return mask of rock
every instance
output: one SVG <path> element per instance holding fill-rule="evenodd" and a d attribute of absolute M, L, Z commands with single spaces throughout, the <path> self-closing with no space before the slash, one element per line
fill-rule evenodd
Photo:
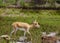
<path fill-rule="evenodd" d="M 20 38 L 19 36 L 19 41 L 23 41 L 27 39 L 27 37 L 21 36 Z"/>

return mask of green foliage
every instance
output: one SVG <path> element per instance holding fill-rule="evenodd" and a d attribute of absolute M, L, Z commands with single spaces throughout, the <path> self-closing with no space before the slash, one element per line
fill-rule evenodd
<path fill-rule="evenodd" d="M 16 1 L 14 0 L 7 0 L 7 3 L 11 4 L 15 4 Z"/>
<path fill-rule="evenodd" d="M 40 7 L 40 5 L 45 6 L 46 2 L 48 2 L 49 4 L 46 5 L 47 8 L 47 5 L 49 5 L 48 7 L 57 7 L 55 6 L 55 1 L 58 1 L 59 4 L 59 0 L 41 0 L 41 2 L 38 1 L 38 2 L 36 2 L 36 0 L 33 0 L 31 2 L 28 2 L 26 3 L 25 0 L 18 0 L 19 1 L 19 4 L 20 6 L 26 6 L 26 7 L 35 6 L 37 5 L 37 7 Z M 0 6 L 8 6 L 8 5 L 13 5 L 16 4 L 16 0 L 6 0 L 6 2 L 5 3 L 3 3 L 3 0 L 0 0 Z M 36 5 L 35 3 L 37 3 Z M 42 3 L 41 2 L 42 2 Z M 60 6 L 59 6 L 60 7 Z"/>
<path fill-rule="evenodd" d="M 15 16 L 15 17 L 8 17 L 8 16 L 3 17 L 3 16 L 0 16 L 0 35 L 7 34 L 10 35 L 11 30 L 12 31 L 12 25 L 11 25 L 13 22 L 19 21 L 19 22 L 27 22 L 27 23 L 31 24 L 33 20 L 34 21 L 36 19 L 40 24 L 41 27 L 39 29 L 37 28 L 32 29 L 30 31 L 31 32 L 32 38 L 34 40 L 32 41 L 33 43 L 41 43 L 41 32 L 46 31 L 46 32 L 54 32 L 54 31 L 57 31 L 60 32 L 60 15 L 59 15 L 60 13 L 57 10 L 39 10 L 39 11 L 34 11 L 34 10 L 9 9 L 8 12 L 6 12 L 7 15 L 13 14 L 12 15 L 20 15 L 20 16 Z M 18 39 L 18 37 L 23 35 L 23 32 L 22 31 L 17 31 L 17 33 L 16 36 L 12 35 L 12 37 L 16 37 L 16 39 Z M 0 9 L 1 12 L 0 15 L 5 12 L 4 11 L 6 11 L 6 9 Z M 16 14 L 16 11 L 18 11 L 20 13 Z M 23 15 L 20 15 L 21 14 L 23 13 Z M 12 12 L 13 12 L 13 13 Z M 17 37 L 16 37 L 17 36 Z"/>
<path fill-rule="evenodd" d="M 24 0 L 21 0 L 20 3 L 23 7 L 25 5 Z"/>

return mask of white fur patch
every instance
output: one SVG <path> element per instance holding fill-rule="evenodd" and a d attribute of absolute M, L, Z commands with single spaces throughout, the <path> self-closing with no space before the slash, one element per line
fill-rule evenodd
<path fill-rule="evenodd" d="M 19 28 L 18 30 L 25 31 L 27 31 L 23 28 Z"/>

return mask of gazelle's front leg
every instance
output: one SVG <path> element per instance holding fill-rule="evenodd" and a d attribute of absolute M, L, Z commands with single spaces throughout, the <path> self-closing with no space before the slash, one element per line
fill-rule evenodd
<path fill-rule="evenodd" d="M 28 28 L 27 32 L 30 36 L 32 42 L 32 37 L 30 32 Z"/>
<path fill-rule="evenodd" d="M 20 31 L 24 31 L 24 37 L 26 34 L 26 29 L 24 28 L 19 28 Z"/>
<path fill-rule="evenodd" d="M 30 36 L 31 34 L 29 30 L 30 29 L 27 29 L 27 32 Z"/>

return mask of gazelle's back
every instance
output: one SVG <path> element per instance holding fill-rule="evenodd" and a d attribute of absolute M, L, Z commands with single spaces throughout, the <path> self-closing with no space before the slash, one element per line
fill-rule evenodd
<path fill-rule="evenodd" d="M 15 22 L 11 25 L 16 28 L 16 27 L 21 28 L 25 28 L 25 29 L 30 26 L 28 23 L 20 22 Z"/>

